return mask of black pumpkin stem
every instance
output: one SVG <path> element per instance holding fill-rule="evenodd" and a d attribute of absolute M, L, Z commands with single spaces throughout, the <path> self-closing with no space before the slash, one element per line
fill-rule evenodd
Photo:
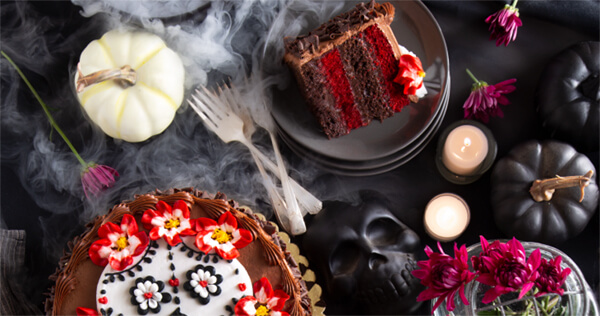
<path fill-rule="evenodd" d="M 537 202 L 550 201 L 556 189 L 574 187 L 579 187 L 581 191 L 581 196 L 579 202 L 582 202 L 584 198 L 584 188 L 589 185 L 591 178 L 593 174 L 593 170 L 589 170 L 584 176 L 571 176 L 561 177 L 557 175 L 556 177 L 542 180 L 535 180 L 532 185 L 529 191 L 533 198 Z"/>
<path fill-rule="evenodd" d="M 125 88 L 136 84 L 137 78 L 137 74 L 134 69 L 130 65 L 126 65 L 120 68 L 110 69 L 103 70 L 92 73 L 88 75 L 84 76 L 80 69 L 80 65 L 78 63 L 78 75 L 76 91 L 81 93 L 85 88 L 94 84 L 109 80 L 114 80 L 120 85 Z"/>

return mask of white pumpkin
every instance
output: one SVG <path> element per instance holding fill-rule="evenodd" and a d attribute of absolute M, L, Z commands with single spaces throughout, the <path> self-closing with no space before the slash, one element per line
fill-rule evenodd
<path fill-rule="evenodd" d="M 103 35 L 100 39 L 92 41 L 82 52 L 78 67 L 80 72 L 74 77 L 80 102 L 90 119 L 95 123 L 109 136 L 131 142 L 141 142 L 164 131 L 173 121 L 176 111 L 183 101 L 184 89 L 184 68 L 181 59 L 173 50 L 169 49 L 161 38 L 153 34 L 142 32 L 128 32 L 113 30 Z M 133 76 L 134 84 L 123 84 L 122 76 Z M 126 66 L 130 66 L 134 72 L 130 72 Z"/>

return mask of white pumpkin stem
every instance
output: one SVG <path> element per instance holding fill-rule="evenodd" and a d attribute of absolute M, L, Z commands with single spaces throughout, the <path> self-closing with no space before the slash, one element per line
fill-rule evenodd
<path fill-rule="evenodd" d="M 76 88 L 77 92 L 82 92 L 85 88 L 94 84 L 102 82 L 108 80 L 114 80 L 119 84 L 124 87 L 135 85 L 137 79 L 137 75 L 134 69 L 132 69 L 130 65 L 126 65 L 120 68 L 112 69 L 108 69 L 95 72 L 88 75 L 84 76 L 80 69 L 80 65 L 78 63 L 78 73 L 77 86 Z"/>
<path fill-rule="evenodd" d="M 550 201 L 556 189 L 575 187 L 579 187 L 581 191 L 581 195 L 579 202 L 582 202 L 584 198 L 584 188 L 589 185 L 593 173 L 592 169 L 582 176 L 571 176 L 561 177 L 557 175 L 556 177 L 542 180 L 535 180 L 532 185 L 529 191 L 533 198 L 537 202 Z"/>

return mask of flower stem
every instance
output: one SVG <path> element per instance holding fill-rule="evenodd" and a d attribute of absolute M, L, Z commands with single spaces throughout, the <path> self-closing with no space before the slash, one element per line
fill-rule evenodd
<path fill-rule="evenodd" d="M 466 70 L 467 73 L 476 84 L 479 84 L 480 83 L 478 79 L 474 76 L 468 68 Z"/>
<path fill-rule="evenodd" d="M 88 165 L 79 154 L 77 151 L 53 118 L 47 106 L 38 94 L 34 88 L 17 65 L 13 61 L 4 51 L 0 51 L 3 57 L 7 59 L 8 61 L 14 68 L 29 88 L 35 97 L 42 107 L 49 121 L 52 126 L 60 135 L 74 154 L 78 160 L 85 169 Z"/>
<path fill-rule="evenodd" d="M 510 7 L 514 9 L 514 7 L 515 9 L 518 1 L 518 0 L 514 0 Z"/>

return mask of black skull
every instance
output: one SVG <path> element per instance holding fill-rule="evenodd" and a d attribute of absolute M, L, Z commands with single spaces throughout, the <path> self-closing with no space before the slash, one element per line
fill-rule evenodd
<path fill-rule="evenodd" d="M 341 314 L 405 314 L 414 312 L 420 305 L 415 299 L 422 288 L 418 280 L 410 272 L 417 268 L 414 253 L 420 243 L 418 235 L 412 230 L 397 219 L 390 211 L 386 200 L 372 198 L 367 200 L 363 194 L 363 200 L 360 205 L 356 206 L 341 202 L 325 202 L 322 211 L 313 219 L 303 240 L 303 247 L 311 263 L 325 279 L 327 289 L 328 306 L 332 303 L 340 302 Z"/>

